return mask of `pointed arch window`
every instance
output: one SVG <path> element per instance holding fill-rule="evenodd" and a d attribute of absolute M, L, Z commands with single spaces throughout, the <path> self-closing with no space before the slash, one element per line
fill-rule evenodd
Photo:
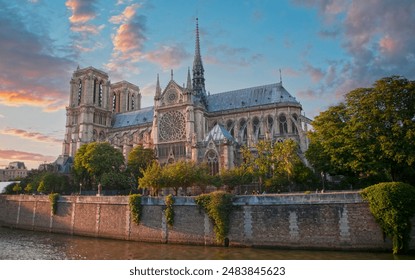
<path fill-rule="evenodd" d="M 245 119 L 241 119 L 239 123 L 240 131 L 239 130 L 239 135 L 242 144 L 247 144 L 248 135 L 247 134 L 247 123 Z"/>
<path fill-rule="evenodd" d="M 135 96 L 133 92 L 131 102 L 131 110 L 135 110 Z"/>
<path fill-rule="evenodd" d="M 115 112 L 116 112 L 117 104 L 117 97 L 116 92 L 113 93 L 112 104 L 112 111 Z"/>
<path fill-rule="evenodd" d="M 99 84 L 98 102 L 98 106 L 100 107 L 102 106 L 103 96 L 103 85 L 102 80 Z"/>
<path fill-rule="evenodd" d="M 96 101 L 96 91 L 97 81 L 95 78 L 94 80 L 93 95 L 93 102 L 95 105 Z"/>
<path fill-rule="evenodd" d="M 218 157 L 217 153 L 213 150 L 209 150 L 207 154 L 206 153 L 206 158 L 209 170 L 211 175 L 215 175 L 219 173 L 219 164 Z"/>
<path fill-rule="evenodd" d="M 285 115 L 286 114 L 281 114 L 279 117 L 279 124 L 280 134 L 287 134 L 288 132 L 288 128 L 287 119 Z"/>
<path fill-rule="evenodd" d="M 253 120 L 252 125 L 253 123 L 253 130 L 255 138 L 255 139 L 259 139 L 258 138 L 260 134 L 260 121 L 258 117 L 254 117 Z"/>
<path fill-rule="evenodd" d="M 82 96 L 82 82 L 80 79 L 78 89 L 78 105 L 80 105 Z"/>

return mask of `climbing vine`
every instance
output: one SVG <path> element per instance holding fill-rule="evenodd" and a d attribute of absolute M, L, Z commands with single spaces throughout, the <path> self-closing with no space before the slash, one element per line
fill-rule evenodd
<path fill-rule="evenodd" d="M 385 234 L 392 239 L 393 247 L 393 253 L 397 254 L 405 252 L 408 248 L 410 237 L 411 226 L 410 219 L 415 215 L 415 187 L 408 184 L 397 182 L 390 182 L 373 185 L 361 191 L 361 195 L 364 200 L 369 202 L 370 211 L 373 215 Z"/>
<path fill-rule="evenodd" d="M 132 214 L 132 218 L 134 222 L 138 225 L 140 222 L 141 214 L 142 210 L 141 199 L 141 195 L 137 194 L 133 194 L 129 195 L 129 204 L 130 210 Z"/>
<path fill-rule="evenodd" d="M 165 200 L 166 208 L 165 210 L 164 210 L 167 223 L 170 227 L 173 227 L 174 221 L 174 212 L 173 205 L 175 201 L 173 195 L 169 194 L 171 195 L 166 196 Z"/>
<path fill-rule="evenodd" d="M 52 193 L 48 196 L 51 206 L 51 211 L 52 215 L 55 215 L 57 210 L 57 202 L 59 198 L 59 194 L 57 193 Z"/>
<path fill-rule="evenodd" d="M 232 199 L 233 201 L 233 195 L 220 191 L 211 193 L 199 195 L 195 200 L 196 204 L 204 210 L 212 221 L 214 226 L 214 230 L 217 243 L 223 243 L 229 231 L 230 215 L 233 208 Z"/>

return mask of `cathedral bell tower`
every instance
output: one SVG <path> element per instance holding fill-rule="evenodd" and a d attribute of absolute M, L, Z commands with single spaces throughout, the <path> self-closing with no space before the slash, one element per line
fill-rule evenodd
<path fill-rule="evenodd" d="M 66 130 L 62 150 L 62 155 L 74 157 L 78 148 L 83 144 L 96 141 L 105 141 L 107 132 L 111 124 L 111 117 L 112 109 L 110 105 L 109 95 L 110 91 L 110 82 L 107 74 L 92 67 L 81 69 L 78 68 L 74 73 L 70 82 L 70 96 L 69 105 L 66 109 L 67 113 L 66 124 Z"/>

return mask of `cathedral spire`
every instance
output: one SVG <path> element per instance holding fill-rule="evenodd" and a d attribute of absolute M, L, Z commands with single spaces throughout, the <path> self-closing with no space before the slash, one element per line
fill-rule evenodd
<path fill-rule="evenodd" d="M 190 90 L 192 89 L 191 76 L 190 71 L 190 67 L 188 68 L 187 83 L 186 87 L 189 91 Z"/>
<path fill-rule="evenodd" d="M 200 42 L 199 33 L 198 18 L 196 18 L 196 36 L 195 49 L 195 53 L 193 65 L 193 88 L 198 96 L 203 96 L 205 93 L 205 86 L 204 71 L 200 50 Z"/>
<path fill-rule="evenodd" d="M 159 74 L 157 74 L 157 81 L 156 88 L 155 99 L 158 100 L 160 99 L 161 95 L 161 89 L 159 79 Z"/>

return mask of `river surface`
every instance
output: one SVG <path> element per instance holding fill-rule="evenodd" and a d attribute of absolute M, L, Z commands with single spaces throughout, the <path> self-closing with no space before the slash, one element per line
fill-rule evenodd
<path fill-rule="evenodd" d="M 75 236 L 4 228 L 0 227 L 0 259 L 7 260 L 63 260 L 67 259 L 78 260 L 199 260 L 333 260 L 377 260 L 408 259 L 415 259 L 415 255 L 410 255 L 395 257 L 390 253 L 380 252 L 353 252 L 331 251 L 286 250 L 272 249 L 211 247 L 146 243 L 130 241 L 114 240 Z"/>

